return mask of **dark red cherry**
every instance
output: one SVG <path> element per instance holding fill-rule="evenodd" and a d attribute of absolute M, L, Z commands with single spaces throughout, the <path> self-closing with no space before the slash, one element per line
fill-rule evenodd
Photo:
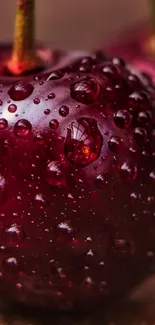
<path fill-rule="evenodd" d="M 52 310 L 76 310 L 94 307 L 100 303 L 106 304 L 111 299 L 125 296 L 147 275 L 154 264 L 155 244 L 155 220 L 154 216 L 155 188 L 155 147 L 153 87 L 147 82 L 143 82 L 144 75 L 133 73 L 123 60 L 117 57 L 107 58 L 101 51 L 91 53 L 81 52 L 59 53 L 51 68 L 35 75 L 18 78 L 0 76 L 0 251 L 0 297 L 36 307 L 48 307 Z M 2 49 L 0 55 L 0 62 L 4 60 Z"/>

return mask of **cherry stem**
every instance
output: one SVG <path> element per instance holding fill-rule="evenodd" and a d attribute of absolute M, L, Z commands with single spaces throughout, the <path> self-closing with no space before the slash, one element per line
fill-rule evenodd
<path fill-rule="evenodd" d="M 26 73 L 30 73 L 33 71 L 42 67 L 42 63 L 39 57 L 37 57 L 35 45 L 35 0 L 17 0 L 16 18 L 15 23 L 15 34 L 14 38 L 13 49 L 11 59 L 7 63 L 7 68 L 11 74 L 16 75 L 22 75 Z"/>
<path fill-rule="evenodd" d="M 152 34 L 155 34 L 155 0 L 150 0 L 150 5 L 151 3 L 150 9 L 151 7 L 151 14 L 150 12 L 151 18 L 151 30 Z"/>
<path fill-rule="evenodd" d="M 147 53 L 148 54 L 152 56 L 155 56 L 155 0 L 149 0 L 150 4 L 150 36 L 149 36 L 145 45 L 145 50 Z"/>

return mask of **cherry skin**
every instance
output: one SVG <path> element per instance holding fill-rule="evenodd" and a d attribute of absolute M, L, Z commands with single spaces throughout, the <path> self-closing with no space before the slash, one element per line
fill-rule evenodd
<path fill-rule="evenodd" d="M 58 62 L 48 70 L 34 76 L 26 76 L 18 79 L 1 75 L 0 80 L 0 292 L 2 296 L 25 304 L 60 309 L 84 308 L 99 301 L 106 301 L 110 297 L 117 297 L 131 290 L 143 277 L 147 275 L 154 260 L 155 248 L 155 212 L 154 208 L 155 192 L 155 139 L 153 103 L 152 92 L 144 75 L 135 71 L 135 76 L 127 64 L 119 58 L 107 58 L 102 52 L 84 53 L 74 52 L 60 55 Z"/>

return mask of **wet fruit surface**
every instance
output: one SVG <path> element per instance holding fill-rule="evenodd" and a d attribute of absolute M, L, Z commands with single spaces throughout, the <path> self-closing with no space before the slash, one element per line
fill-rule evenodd
<path fill-rule="evenodd" d="M 154 103 L 151 80 L 146 82 L 145 76 L 137 72 L 133 73 L 125 62 L 118 58 L 106 58 L 102 51 L 85 55 L 72 53 L 67 59 L 62 58 L 55 69 L 36 76 L 30 76 L 18 81 L 8 77 L 0 79 L 0 293 L 5 297 L 31 305 L 48 306 L 58 309 L 71 309 L 75 307 L 83 307 L 87 304 L 124 294 L 140 281 L 147 273 L 154 260 L 155 246 L 155 152 Z"/>

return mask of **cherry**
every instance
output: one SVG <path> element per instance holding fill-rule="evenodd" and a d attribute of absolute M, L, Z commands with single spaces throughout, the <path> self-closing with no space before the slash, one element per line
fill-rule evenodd
<path fill-rule="evenodd" d="M 126 293 L 145 276 L 154 260 L 155 248 L 154 189 L 155 183 L 155 147 L 153 101 L 149 91 L 150 84 L 143 83 L 143 76 L 135 70 L 133 78 L 131 69 L 119 57 L 109 58 L 100 52 L 95 53 L 72 52 L 68 53 L 58 53 L 53 67 L 36 74 L 20 77 L 0 76 L 1 91 L 0 122 L 0 272 L 0 291 L 3 296 L 25 304 L 60 309 L 82 308 Z M 0 49 L 0 57 L 6 55 L 6 49 Z M 107 98 L 107 87 L 111 88 L 111 96 Z"/>
<path fill-rule="evenodd" d="M 136 70 L 119 57 L 107 57 L 102 51 L 90 52 L 69 52 L 51 51 L 35 46 L 34 37 L 35 0 L 19 0 L 17 4 L 17 12 L 13 50 L 8 46 L 0 47 L 0 260 L 0 296 L 6 299 L 37 307 L 49 307 L 55 310 L 73 310 L 89 308 L 124 296 L 148 274 L 154 264 L 155 248 L 155 213 L 154 208 L 155 194 L 155 140 L 154 107 L 155 89 L 151 77 Z"/>

